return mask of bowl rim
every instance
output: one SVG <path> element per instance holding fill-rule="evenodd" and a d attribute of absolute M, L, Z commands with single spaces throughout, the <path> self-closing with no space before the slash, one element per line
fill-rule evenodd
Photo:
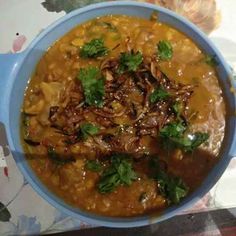
<path fill-rule="evenodd" d="M 227 157 L 219 163 L 222 163 L 218 168 L 217 172 L 213 174 L 214 180 L 209 183 L 202 184 L 199 190 L 195 190 L 193 194 L 191 194 L 178 205 L 170 207 L 159 215 L 127 217 L 111 217 L 103 216 L 81 210 L 76 211 L 71 208 L 69 204 L 64 204 L 63 200 L 50 193 L 43 183 L 33 177 L 20 161 L 17 164 L 24 176 L 36 192 L 54 207 L 62 211 L 70 216 L 81 220 L 93 225 L 100 225 L 110 227 L 135 227 L 148 225 L 162 221 L 176 215 L 194 203 L 207 193 L 213 186 L 223 173 L 227 166 L 231 158 L 228 154 Z M 177 20 L 182 24 L 186 25 L 190 29 L 200 36 L 213 51 L 214 51 L 228 75 L 230 75 L 230 70 L 222 55 L 205 34 L 192 23 L 183 17 L 165 8 L 153 4 L 133 1 L 112 1 L 110 2 L 104 2 L 90 5 L 73 11 L 57 20 L 40 33 L 29 45 L 24 54 L 24 58 L 25 58 L 41 39 L 47 36 L 47 34 L 62 23 L 82 13 L 97 9 L 106 7 L 127 6 L 133 6 L 142 8 L 146 8 L 166 14 Z M 10 146 L 14 146 L 12 140 L 10 139 Z M 234 122 L 234 127 L 236 127 L 236 122 Z M 22 63 L 18 66 L 21 67 Z M 24 59 L 22 61 L 23 64 Z"/>

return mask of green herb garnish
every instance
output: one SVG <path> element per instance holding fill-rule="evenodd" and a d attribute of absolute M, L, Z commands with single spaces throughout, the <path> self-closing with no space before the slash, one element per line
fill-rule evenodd
<path fill-rule="evenodd" d="M 149 98 L 151 103 L 156 103 L 157 101 L 164 100 L 170 96 L 170 95 L 167 91 L 160 87 L 161 88 L 157 88 L 151 93 Z"/>
<path fill-rule="evenodd" d="M 80 126 L 79 135 L 78 133 L 78 138 L 80 138 L 84 140 L 85 140 L 90 136 L 92 136 L 98 133 L 100 129 L 98 129 L 100 128 L 96 126 L 89 123 L 83 123 L 85 124 L 81 124 Z"/>
<path fill-rule="evenodd" d="M 65 143 L 69 145 L 74 144 L 81 141 L 84 141 L 90 136 L 96 135 L 99 132 L 100 128 L 92 124 L 88 123 L 82 123 L 84 124 L 80 124 L 80 126 L 78 130 L 70 137 L 68 139 L 64 140 Z"/>
<path fill-rule="evenodd" d="M 191 134 L 185 134 L 186 128 L 181 122 L 177 123 L 173 123 L 167 124 L 165 127 L 160 130 L 160 134 L 159 134 L 162 139 L 163 144 L 166 149 L 170 149 L 179 148 L 185 152 L 192 152 L 209 138 L 209 134 L 205 133 L 198 132 Z"/>
<path fill-rule="evenodd" d="M 170 42 L 166 40 L 161 40 L 163 41 L 159 41 L 159 43 L 157 45 L 158 52 L 158 56 L 159 56 L 161 60 L 170 60 L 172 58 L 173 52 L 172 46 Z"/>
<path fill-rule="evenodd" d="M 80 69 L 79 73 L 77 78 L 81 81 L 84 93 L 86 105 L 87 104 L 92 106 L 93 105 L 98 107 L 102 107 L 103 105 L 103 97 L 105 93 L 104 84 L 104 79 L 101 75 L 98 68 L 94 67 L 87 67 L 89 68 L 84 68 Z"/>
<path fill-rule="evenodd" d="M 149 164 L 151 171 L 151 177 L 158 182 L 158 189 L 160 193 L 163 197 L 167 199 L 169 205 L 170 204 L 177 204 L 181 201 L 180 200 L 186 196 L 188 192 L 188 188 L 185 184 L 180 177 L 174 176 L 166 173 L 166 171 L 160 168 L 159 159 L 158 157 L 152 157 L 150 160 Z"/>
<path fill-rule="evenodd" d="M 205 59 L 205 63 L 213 67 L 218 65 L 219 64 L 216 59 L 216 56 L 206 55 Z"/>
<path fill-rule="evenodd" d="M 106 169 L 104 171 L 98 184 L 98 189 L 100 193 L 108 193 L 114 191 L 115 188 L 120 185 L 131 185 L 132 182 L 137 179 L 137 175 L 133 169 L 131 162 L 128 156 L 124 154 L 114 154 L 111 158 L 111 165 Z"/>
<path fill-rule="evenodd" d="M 163 138 L 177 138 L 181 137 L 186 129 L 186 127 L 180 122 L 172 122 L 174 123 L 170 123 L 164 126 L 160 131 L 160 136 Z"/>
<path fill-rule="evenodd" d="M 84 58 L 95 58 L 107 55 L 108 51 L 109 51 L 107 47 L 104 46 L 104 40 L 102 39 L 94 39 L 89 42 L 85 43 L 82 47 L 80 51 L 80 56 Z"/>
<path fill-rule="evenodd" d="M 195 133 L 186 135 L 185 137 L 177 138 L 179 139 L 175 138 L 171 140 L 170 140 L 173 144 L 174 146 L 179 148 L 186 152 L 191 152 L 193 151 L 202 144 L 208 140 L 209 136 L 209 134 L 205 133 L 197 132 Z"/>
<path fill-rule="evenodd" d="M 156 179 L 158 182 L 159 191 L 163 197 L 167 198 L 169 204 L 178 204 L 182 198 L 183 198 L 187 195 L 188 191 L 188 189 L 187 187 L 180 177 L 175 176 L 171 176 L 169 175 L 165 172 L 161 170 L 160 170 L 157 172 Z"/>
<path fill-rule="evenodd" d="M 179 102 L 175 102 L 172 107 L 173 110 L 177 116 L 178 117 L 179 117 L 183 110 L 183 105 L 180 103 Z"/>
<path fill-rule="evenodd" d="M 95 172 L 100 172 L 102 170 L 102 166 L 101 163 L 96 160 L 87 160 L 86 165 L 85 163 L 85 168 L 88 170 Z"/>
<path fill-rule="evenodd" d="M 136 71 L 141 63 L 142 63 L 143 59 L 141 52 L 134 52 L 132 51 L 127 53 L 125 52 L 121 53 L 120 56 L 119 61 L 119 65 L 118 72 L 120 73 L 124 73 L 126 71 L 132 72 Z"/>

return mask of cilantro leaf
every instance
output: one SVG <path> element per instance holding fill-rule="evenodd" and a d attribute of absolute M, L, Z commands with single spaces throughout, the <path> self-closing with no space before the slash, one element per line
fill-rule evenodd
<path fill-rule="evenodd" d="M 157 45 L 158 52 L 158 56 L 159 56 L 161 60 L 169 60 L 171 59 L 173 54 L 173 50 L 172 46 L 170 42 L 166 40 L 161 40 L 163 41 L 159 41 L 159 43 Z"/>
<path fill-rule="evenodd" d="M 102 166 L 101 163 L 96 160 L 87 160 L 86 165 L 85 163 L 85 168 L 91 171 L 96 172 L 100 172 L 102 170 Z"/>
<path fill-rule="evenodd" d="M 151 103 L 155 103 L 160 100 L 164 100 L 170 96 L 170 95 L 167 91 L 160 87 L 161 88 L 157 88 L 150 94 L 149 98 Z"/>
<path fill-rule="evenodd" d="M 98 133 L 100 129 L 96 126 L 92 124 L 88 123 L 82 123 L 84 124 L 80 124 L 79 130 L 78 128 L 75 133 L 74 133 L 70 136 L 66 136 L 69 137 L 65 140 L 65 143 L 69 145 L 74 144 L 81 141 L 85 141 L 89 136 L 92 136 Z"/>
<path fill-rule="evenodd" d="M 120 54 L 119 63 L 118 73 L 124 73 L 126 71 L 133 72 L 131 71 L 136 71 L 141 63 L 142 63 L 143 59 L 141 52 L 139 52 L 139 51 L 135 53 L 132 51 L 127 53 L 124 52 Z"/>
<path fill-rule="evenodd" d="M 183 110 L 183 106 L 182 103 L 179 102 L 175 102 L 172 107 L 172 108 L 175 113 L 177 117 L 178 118 L 179 118 Z"/>
<path fill-rule="evenodd" d="M 98 129 L 100 128 L 89 123 L 85 123 L 80 125 L 80 130 L 78 136 L 79 136 L 84 140 L 85 140 L 90 136 L 92 136 L 98 133 L 100 129 Z"/>
<path fill-rule="evenodd" d="M 163 171 L 159 170 L 157 174 L 156 179 L 158 182 L 159 191 L 163 197 L 167 198 L 169 204 L 178 204 L 182 198 L 183 198 L 187 195 L 188 191 L 188 189 L 184 182 L 183 183 L 182 179 L 176 176 L 171 176 L 169 175 Z"/>
<path fill-rule="evenodd" d="M 98 68 L 94 67 L 87 67 L 89 68 L 84 68 L 80 69 L 79 73 L 77 78 L 81 81 L 84 92 L 85 98 L 85 102 L 89 105 L 93 105 L 98 107 L 102 107 L 103 103 L 103 97 L 105 93 L 104 84 L 104 78 L 102 78 L 99 72 Z"/>
<path fill-rule="evenodd" d="M 191 149 L 194 149 L 201 145 L 201 144 L 205 142 L 209 139 L 209 134 L 207 133 L 197 132 L 193 134 L 191 138 Z"/>
<path fill-rule="evenodd" d="M 179 148 L 185 152 L 191 152 L 193 151 L 203 143 L 206 142 L 209 137 L 209 134 L 205 133 L 198 132 L 191 134 L 185 134 L 186 128 L 181 122 L 177 123 L 173 122 L 168 124 L 164 127 L 161 129 L 159 134 L 162 139 L 163 144 L 166 149 L 170 149 Z"/>
<path fill-rule="evenodd" d="M 121 154 L 114 154 L 111 158 L 111 164 L 108 168 L 104 170 L 98 184 L 98 189 L 100 193 L 108 193 L 114 191 L 114 189 L 120 185 L 131 185 L 132 182 L 137 179 L 137 176 L 135 172 L 132 167 L 132 165 L 127 155 Z"/>
<path fill-rule="evenodd" d="M 109 51 L 107 47 L 104 46 L 104 40 L 102 39 L 94 39 L 89 42 L 85 43 L 82 47 L 80 51 L 80 56 L 84 58 L 95 58 L 107 55 L 108 51 Z"/>
<path fill-rule="evenodd" d="M 206 55 L 205 59 L 205 63 L 213 67 L 218 65 L 219 64 L 216 59 L 216 56 Z"/>
<path fill-rule="evenodd" d="M 187 135 L 186 137 L 182 137 L 177 139 L 173 139 L 172 141 L 175 146 L 180 148 L 184 151 L 187 152 L 191 152 L 193 151 L 203 143 L 206 142 L 209 137 L 209 134 L 205 133 L 197 132 L 196 133 Z"/>
<path fill-rule="evenodd" d="M 177 138 L 181 137 L 186 129 L 186 127 L 180 122 L 172 122 L 174 123 L 170 123 L 163 127 L 160 131 L 160 136 L 163 138 L 170 138 L 172 137 Z"/>
<path fill-rule="evenodd" d="M 160 193 L 163 197 L 167 199 L 168 204 L 178 204 L 182 198 L 186 196 L 188 192 L 188 188 L 182 180 L 181 178 L 173 175 L 167 174 L 165 170 L 161 169 L 161 167 L 160 162 L 158 157 L 151 157 L 150 160 L 149 165 L 151 169 L 151 177 L 158 182 L 158 189 Z"/>

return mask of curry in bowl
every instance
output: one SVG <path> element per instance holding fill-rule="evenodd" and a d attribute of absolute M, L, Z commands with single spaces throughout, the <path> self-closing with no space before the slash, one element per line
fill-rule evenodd
<path fill-rule="evenodd" d="M 21 130 L 22 143 L 29 163 L 36 174 L 47 187 L 66 202 L 81 209 L 102 215 L 120 217 L 159 213 L 169 206 L 178 203 L 199 186 L 217 161 L 225 130 L 225 106 L 215 68 L 217 63 L 213 56 L 207 55 L 188 37 L 170 26 L 159 22 L 153 14 L 150 20 L 122 15 L 109 15 L 94 19 L 77 26 L 51 46 L 39 62 L 26 90 L 22 109 Z"/>

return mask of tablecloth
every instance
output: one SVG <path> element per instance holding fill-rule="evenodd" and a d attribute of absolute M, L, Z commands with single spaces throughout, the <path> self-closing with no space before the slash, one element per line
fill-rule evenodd
<path fill-rule="evenodd" d="M 6 158 L 8 169 L 0 168 L 0 235 L 17 235 L 53 233 L 57 232 L 83 228 L 92 226 L 73 218 L 72 218 L 56 209 L 38 195 L 26 181 L 18 169 L 12 156 L 8 155 Z M 39 33 L 51 23 L 73 10 L 96 2 L 101 2 L 101 0 L 5 0 L 0 0 L 0 53 L 16 53 L 24 50 L 37 35 Z M 145 0 L 147 2 L 163 6 L 177 12 L 190 20 L 203 30 L 215 44 L 219 49 L 232 68 L 236 70 L 236 0 L 230 0 Z M 224 174 L 211 191 L 191 208 L 181 214 L 207 211 L 214 209 L 236 207 L 236 160 L 234 157 Z"/>

